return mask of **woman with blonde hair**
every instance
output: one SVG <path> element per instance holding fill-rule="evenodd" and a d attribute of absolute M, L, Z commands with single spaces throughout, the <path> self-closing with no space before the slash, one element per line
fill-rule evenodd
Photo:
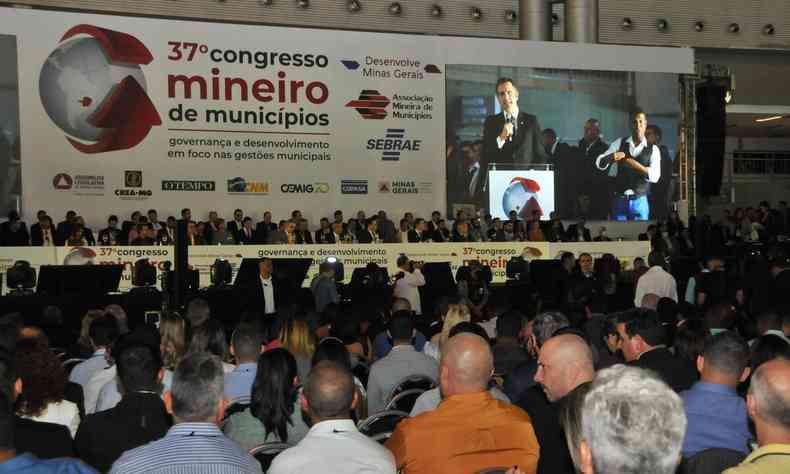
<path fill-rule="evenodd" d="M 186 331 L 185 320 L 177 314 L 171 313 L 166 313 L 161 316 L 159 329 L 160 337 L 160 349 L 164 368 L 169 371 L 173 371 L 183 357 L 186 351 L 185 335 Z"/>
<path fill-rule="evenodd" d="M 298 373 L 300 380 L 307 380 L 311 367 L 311 360 L 316 348 L 316 341 L 315 336 L 311 330 L 307 321 L 303 318 L 289 317 L 283 324 L 280 334 L 280 340 L 282 347 L 289 351 L 294 357 L 297 363 Z"/>
<path fill-rule="evenodd" d="M 471 313 L 467 304 L 451 304 L 443 318 L 442 330 L 432 337 L 430 341 L 426 343 L 423 352 L 427 355 L 440 361 L 442 348 L 450 336 L 450 332 L 455 325 L 461 322 L 471 322 Z"/>

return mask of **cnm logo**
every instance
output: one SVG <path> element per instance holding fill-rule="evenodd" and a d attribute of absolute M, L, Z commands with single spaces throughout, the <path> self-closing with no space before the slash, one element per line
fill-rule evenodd
<path fill-rule="evenodd" d="M 286 193 L 329 193 L 329 187 L 328 183 L 300 184 L 289 183 L 287 184 L 281 184 L 281 192 Z"/>

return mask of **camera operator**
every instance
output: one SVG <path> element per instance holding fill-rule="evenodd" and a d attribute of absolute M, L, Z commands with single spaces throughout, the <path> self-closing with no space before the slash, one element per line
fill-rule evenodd
<path fill-rule="evenodd" d="M 401 271 L 396 274 L 396 279 L 394 293 L 394 297 L 399 298 L 403 298 L 409 301 L 413 310 L 416 315 L 422 315 L 421 302 L 418 287 L 425 285 L 426 281 L 421 271 L 423 265 L 422 262 L 413 262 L 407 256 L 402 254 L 397 258 L 397 265 Z"/>

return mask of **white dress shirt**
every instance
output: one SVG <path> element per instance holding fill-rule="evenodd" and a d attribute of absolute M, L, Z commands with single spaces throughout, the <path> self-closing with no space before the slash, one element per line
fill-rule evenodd
<path fill-rule="evenodd" d="M 421 308 L 421 302 L 418 287 L 425 285 L 426 281 L 422 273 L 419 268 L 415 268 L 413 273 L 411 273 L 404 271 L 404 277 L 396 281 L 394 293 L 395 297 L 407 299 L 410 302 L 412 310 L 418 315 L 422 315 Z"/>
<path fill-rule="evenodd" d="M 40 422 L 53 423 L 65 426 L 69 429 L 72 439 L 74 438 L 80 423 L 80 417 L 77 405 L 72 402 L 65 400 L 58 402 L 50 402 L 39 415 L 34 417 L 28 416 L 22 416 L 25 418 Z"/>
<path fill-rule="evenodd" d="M 42 246 L 50 247 L 55 246 L 54 237 L 51 228 L 43 229 L 42 227 Z"/>
<path fill-rule="evenodd" d="M 272 280 L 270 275 L 269 277 L 265 279 L 261 276 L 260 278 L 263 291 L 264 301 L 265 303 L 264 308 L 265 314 L 272 314 L 276 312 L 276 306 L 274 294 L 274 290 Z"/>
<path fill-rule="evenodd" d="M 286 450 L 275 457 L 268 471 L 269 474 L 372 474 L 377 473 L 395 474 L 396 470 L 394 457 L 388 449 L 359 432 L 352 420 L 327 420 L 315 424 L 301 441 L 295 446 Z"/>
<path fill-rule="evenodd" d="M 515 107 L 513 113 L 509 113 L 502 111 L 505 118 L 506 124 L 511 119 L 514 127 L 513 131 L 513 135 L 515 135 L 518 127 L 517 120 L 519 112 L 518 107 Z M 500 150 L 503 147 L 506 141 L 502 139 L 498 134 L 496 140 L 497 145 Z"/>
<path fill-rule="evenodd" d="M 472 179 L 470 180 L 469 187 L 467 190 L 469 196 L 473 196 L 475 193 L 476 187 L 480 177 L 481 166 L 480 168 L 480 162 L 476 162 L 468 169 L 468 173 L 472 174 Z"/>
<path fill-rule="evenodd" d="M 95 413 L 99 396 L 102 389 L 109 381 L 114 380 L 117 374 L 117 370 L 115 365 L 109 366 L 108 364 L 104 369 L 96 371 L 90 378 L 87 384 L 83 386 L 84 396 L 84 406 L 86 414 L 90 414 Z"/>
<path fill-rule="evenodd" d="M 668 297 L 677 302 L 678 298 L 676 281 L 674 277 L 659 266 L 653 266 L 639 278 L 637 285 L 635 296 L 634 303 L 637 308 L 641 307 L 643 297 L 647 294 L 657 294 L 659 298 Z"/>
<path fill-rule="evenodd" d="M 652 183 L 657 183 L 661 176 L 661 158 L 659 148 L 653 145 L 651 156 L 651 161 L 648 170 L 647 180 Z M 606 170 L 606 166 L 602 166 L 601 162 L 604 157 L 613 154 L 621 149 L 622 137 L 613 141 L 606 152 L 598 156 L 595 162 L 596 167 L 601 170 Z M 629 136 L 626 140 L 628 145 L 629 154 L 633 157 L 635 157 L 642 153 L 645 147 L 649 145 L 645 138 L 638 144 L 634 143 L 633 137 Z M 608 176 L 613 177 L 617 177 L 619 166 L 619 162 L 614 161 L 609 165 Z"/>
<path fill-rule="evenodd" d="M 88 383 L 93 374 L 100 370 L 104 369 L 108 365 L 105 357 L 106 353 L 106 349 L 103 348 L 96 350 L 90 358 L 74 366 L 69 376 L 69 381 L 78 384 L 84 388 Z"/>

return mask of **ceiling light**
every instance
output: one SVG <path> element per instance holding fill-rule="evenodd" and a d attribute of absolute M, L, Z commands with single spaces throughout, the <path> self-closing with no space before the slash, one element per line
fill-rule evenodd
<path fill-rule="evenodd" d="M 264 6 L 270 6 L 273 2 L 273 0 L 258 0 L 258 4 Z"/>
<path fill-rule="evenodd" d="M 395 15 L 400 15 L 402 12 L 402 7 L 400 3 L 398 2 L 394 2 L 392 3 L 391 3 L 388 10 L 389 10 L 390 14 Z"/>
<path fill-rule="evenodd" d="M 766 122 L 778 120 L 785 118 L 781 115 L 777 115 L 775 116 L 771 116 L 758 119 L 755 119 L 755 122 L 761 123 Z"/>
<path fill-rule="evenodd" d="M 633 25 L 631 18 L 625 17 L 622 21 L 622 28 L 628 30 L 632 29 Z"/>
<path fill-rule="evenodd" d="M 735 34 L 739 33 L 740 29 L 740 27 L 738 23 L 731 23 L 728 28 L 729 32 L 733 34 Z"/>
<path fill-rule="evenodd" d="M 309 0 L 297 0 L 297 6 L 304 9 L 309 7 Z"/>
<path fill-rule="evenodd" d="M 728 104 L 732 101 L 733 97 L 732 91 L 731 90 L 727 90 L 725 93 L 725 103 Z"/>
<path fill-rule="evenodd" d="M 702 32 L 703 31 L 705 26 L 703 22 L 701 21 L 696 21 L 694 27 L 695 31 L 700 32 Z"/>
<path fill-rule="evenodd" d="M 657 27 L 658 31 L 663 32 L 667 30 L 669 26 L 668 21 L 664 19 L 660 19 L 657 23 Z"/>
<path fill-rule="evenodd" d="M 477 7 L 473 7 L 470 12 L 471 15 L 473 19 L 478 21 L 482 19 L 483 13 L 481 9 Z"/>
<path fill-rule="evenodd" d="M 560 18 L 558 14 L 554 13 L 552 13 L 551 18 L 552 25 L 555 26 L 560 24 Z"/>
<path fill-rule="evenodd" d="M 507 10 L 505 13 L 505 17 L 506 21 L 510 23 L 514 23 L 517 19 L 517 13 L 513 10 Z"/>
<path fill-rule="evenodd" d="M 775 28 L 773 24 L 766 24 L 763 28 L 763 34 L 769 36 L 774 35 L 775 31 Z"/>

